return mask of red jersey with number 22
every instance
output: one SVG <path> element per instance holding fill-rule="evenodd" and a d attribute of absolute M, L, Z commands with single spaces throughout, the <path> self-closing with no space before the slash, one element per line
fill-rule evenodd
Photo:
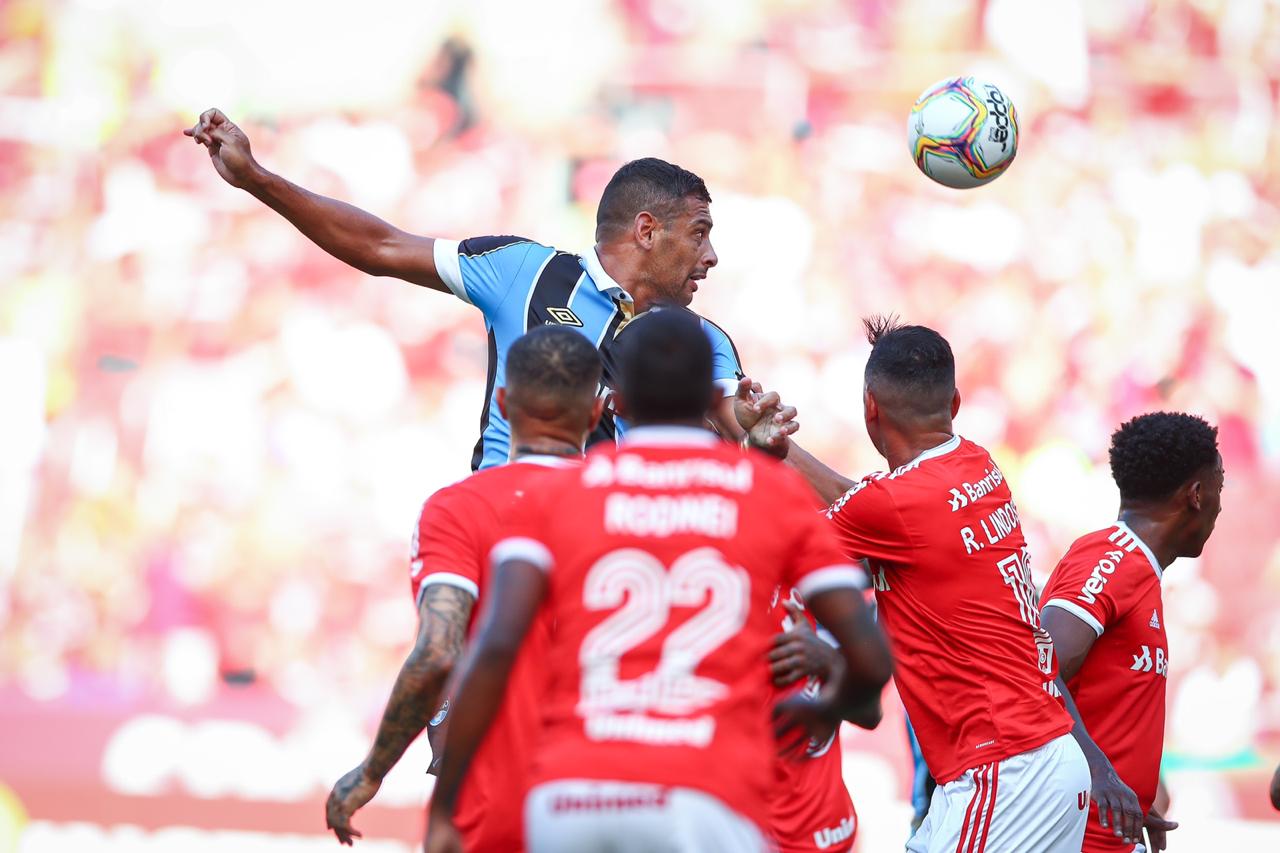
<path fill-rule="evenodd" d="M 791 471 L 759 453 L 744 454 L 704 430 L 676 427 L 637 427 L 617 446 L 591 450 L 582 471 L 556 474 L 519 511 L 512 538 L 496 546 L 495 559 L 522 558 L 548 570 L 546 605 L 553 627 L 547 663 L 551 676 L 544 723 L 532 783 L 571 778 L 643 782 L 701 790 L 764 827 L 775 752 L 770 720 L 771 681 L 766 655 L 779 624 L 769 610 L 775 588 L 796 586 L 808 597 L 834 587 L 856 587 L 860 577 L 812 506 L 807 486 Z"/>
<path fill-rule="evenodd" d="M 853 487 L 827 511 L 848 555 L 868 559 L 882 625 L 891 641 L 896 663 L 895 679 L 928 767 L 939 785 L 949 782 L 970 769 L 1034 749 L 1071 730 L 1072 721 L 1051 693 L 1057 670 L 1050 637 L 1041 626 L 1019 518 L 1004 476 L 985 449 L 956 436 L 889 474 L 874 474 Z"/>
<path fill-rule="evenodd" d="M 1168 658 L 1161 590 L 1161 567 L 1147 546 L 1121 521 L 1108 528 L 1086 535 L 1075 542 L 1054 570 L 1042 594 L 1042 607 L 1057 606 L 1087 623 L 1098 635 L 1083 664 L 1067 685 L 1092 738 L 1107 756 L 1120 778 L 1135 791 L 1144 813 L 1150 810 L 1156 794 L 1163 747 Z M 1086 853 L 1132 849 L 1092 818 L 1087 825 L 1084 847 Z"/>
<path fill-rule="evenodd" d="M 423 506 L 415 532 L 411 568 L 411 588 L 416 602 L 427 585 L 445 584 L 461 588 L 476 598 L 469 627 L 473 627 L 482 600 L 488 592 L 489 555 L 515 505 L 544 477 L 578 463 L 556 457 L 534 456 L 479 472 L 432 495 Z M 537 730 L 545 672 L 542 664 L 548 628 L 541 620 L 535 623 L 515 665 L 502 706 L 473 761 L 457 803 L 455 822 L 464 839 L 466 849 L 475 853 L 512 853 L 523 849 L 522 803 Z"/>

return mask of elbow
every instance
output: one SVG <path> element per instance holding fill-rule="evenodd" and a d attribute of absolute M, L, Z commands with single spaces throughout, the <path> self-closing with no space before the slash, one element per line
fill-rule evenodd
<path fill-rule="evenodd" d="M 460 656 L 457 651 L 436 649 L 429 647 L 415 647 L 404 667 L 405 675 L 410 679 L 410 685 L 414 692 L 423 695 L 434 695 L 441 691 L 452 674 Z"/>
<path fill-rule="evenodd" d="M 886 643 L 879 637 L 865 657 L 862 682 L 869 688 L 873 688 L 877 696 L 882 688 L 887 685 L 893 675 L 894 670 L 892 657 Z"/>
<path fill-rule="evenodd" d="M 357 257 L 352 260 L 352 265 L 367 275 L 382 277 L 405 278 L 409 271 L 407 261 L 411 254 L 404 240 L 404 235 L 388 225 L 386 233 L 375 235 L 366 246 L 362 246 Z"/>
<path fill-rule="evenodd" d="M 878 727 L 883 718 L 883 709 L 878 697 L 854 707 L 846 717 L 848 721 L 861 728 L 872 730 Z"/>

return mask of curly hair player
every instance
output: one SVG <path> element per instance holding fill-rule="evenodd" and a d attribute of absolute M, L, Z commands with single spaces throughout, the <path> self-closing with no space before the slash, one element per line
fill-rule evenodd
<path fill-rule="evenodd" d="M 1137 417 L 1122 425 L 1111 438 L 1110 465 L 1121 496 L 1117 522 L 1076 540 L 1054 570 L 1041 596 L 1042 623 L 1053 639 L 1061 672 L 1083 721 L 1124 782 L 1136 791 L 1144 816 L 1149 846 L 1129 844 L 1090 821 L 1083 844 L 1083 853 L 1136 853 L 1165 850 L 1165 833 L 1177 827 L 1154 809 L 1163 744 L 1168 658 L 1161 584 L 1164 570 L 1177 558 L 1200 556 L 1220 514 L 1224 474 L 1215 428 L 1192 414 L 1158 412 Z"/>

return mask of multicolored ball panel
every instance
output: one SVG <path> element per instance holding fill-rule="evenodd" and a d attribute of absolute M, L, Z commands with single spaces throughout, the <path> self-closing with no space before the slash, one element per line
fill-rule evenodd
<path fill-rule="evenodd" d="M 957 77 L 943 80 L 926 89 L 912 108 L 908 126 L 910 151 L 918 167 L 933 180 L 953 188 L 969 188 L 987 183 L 1004 172 L 1015 157 L 1018 131 L 1016 112 L 1012 104 L 996 86 L 968 77 Z"/>

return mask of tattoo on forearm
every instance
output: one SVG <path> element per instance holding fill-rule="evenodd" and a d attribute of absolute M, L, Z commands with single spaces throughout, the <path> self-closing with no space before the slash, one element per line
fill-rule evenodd
<path fill-rule="evenodd" d="M 455 663 L 461 655 L 474 599 L 469 593 L 452 586 L 434 584 L 424 588 L 419 609 L 420 625 L 417 639 L 397 678 L 382 718 L 374 744 L 365 763 L 366 773 L 377 778 L 383 777 L 424 729 L 439 707 L 443 688 Z"/>

